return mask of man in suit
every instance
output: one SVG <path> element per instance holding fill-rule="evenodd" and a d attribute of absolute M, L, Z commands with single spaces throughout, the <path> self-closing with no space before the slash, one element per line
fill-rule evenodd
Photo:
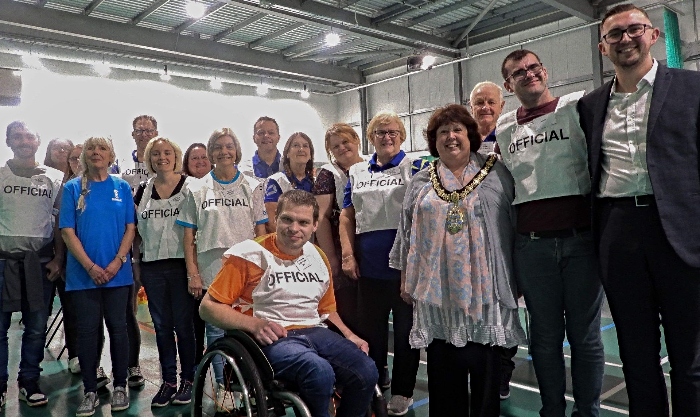
<path fill-rule="evenodd" d="M 671 372 L 673 416 L 700 416 L 700 148 L 700 73 L 666 68 L 651 57 L 650 48 L 659 39 L 660 30 L 654 27 L 644 11 L 630 4 L 623 4 L 610 9 L 602 20 L 599 49 L 615 66 L 615 78 L 579 101 L 581 123 L 587 138 L 592 185 L 593 221 L 596 242 L 600 257 L 601 276 L 616 327 L 629 399 L 631 416 L 669 416 L 667 391 L 660 361 L 660 325 L 663 325 Z"/>

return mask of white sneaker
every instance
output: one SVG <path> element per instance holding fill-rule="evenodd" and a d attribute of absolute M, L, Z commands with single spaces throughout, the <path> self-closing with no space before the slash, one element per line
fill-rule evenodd
<path fill-rule="evenodd" d="M 68 360 L 68 367 L 69 371 L 73 374 L 79 374 L 81 373 L 81 369 L 78 357 L 75 357 Z"/>
<path fill-rule="evenodd" d="M 409 408 L 414 402 L 412 398 L 408 398 L 400 395 L 392 396 L 387 405 L 387 411 L 389 415 L 396 416 L 402 416 L 407 413 Z"/>
<path fill-rule="evenodd" d="M 215 400 L 217 408 L 217 412 L 232 412 L 235 408 L 235 397 L 234 399 L 235 392 L 227 391 L 223 385 L 219 385 L 217 391 Z"/>

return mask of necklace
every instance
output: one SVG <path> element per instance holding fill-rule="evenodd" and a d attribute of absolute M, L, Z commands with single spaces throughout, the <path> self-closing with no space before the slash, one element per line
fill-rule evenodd
<path fill-rule="evenodd" d="M 484 165 L 480 170 L 465 186 L 458 190 L 449 191 L 444 188 L 437 173 L 437 160 L 433 161 L 429 166 L 429 170 L 430 180 L 437 195 L 446 202 L 451 203 L 447 213 L 446 224 L 446 228 L 449 233 L 454 235 L 463 229 L 466 217 L 464 210 L 459 206 L 459 202 L 465 198 L 479 185 L 488 174 L 495 163 L 497 158 L 495 154 L 491 154 L 487 159 Z"/>

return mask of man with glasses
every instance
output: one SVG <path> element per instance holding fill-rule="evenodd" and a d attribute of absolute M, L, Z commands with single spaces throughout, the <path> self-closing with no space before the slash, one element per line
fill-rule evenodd
<path fill-rule="evenodd" d="M 502 88 L 493 82 L 487 81 L 476 84 L 471 92 L 470 97 L 469 105 L 472 115 L 478 123 L 479 131 L 482 139 L 482 143 L 478 151 L 483 154 L 487 154 L 494 151 L 496 140 L 495 131 L 496 123 L 505 105 Z"/>
<path fill-rule="evenodd" d="M 585 137 L 580 126 L 576 105 L 583 92 L 556 97 L 548 90 L 548 72 L 536 54 L 527 50 L 516 50 L 505 58 L 501 68 L 505 89 L 515 94 L 522 106 L 500 117 L 497 124 L 497 141 L 504 162 L 515 179 L 515 204 L 517 211 L 517 231 L 514 256 L 514 263 L 519 290 L 524 295 L 531 321 L 531 353 L 542 400 L 541 417 L 564 417 L 566 410 L 566 378 L 563 344 L 565 334 L 571 349 L 571 368 L 575 416 L 599 416 L 604 357 L 600 326 L 600 314 L 603 292 L 597 273 L 597 261 L 594 251 L 588 196 L 590 189 Z"/>
<path fill-rule="evenodd" d="M 254 123 L 254 133 L 253 140 L 257 147 L 255 154 L 250 158 L 246 158 L 238 165 L 238 169 L 245 174 L 251 176 L 258 178 L 266 178 L 280 171 L 280 167 L 281 155 L 277 147 L 280 139 L 279 126 L 275 119 L 267 116 L 262 116 Z"/>
<path fill-rule="evenodd" d="M 134 164 L 134 168 L 125 168 L 122 174 L 122 178 L 130 184 L 133 192 L 138 188 L 139 184 L 149 178 L 149 174 L 144 157 L 145 147 L 151 139 L 158 136 L 157 123 L 156 119 L 152 116 L 148 115 L 139 115 L 132 122 L 133 129 L 132 136 L 136 145 L 136 149 L 132 153 L 132 157 Z"/>
<path fill-rule="evenodd" d="M 700 416 L 700 220 L 700 73 L 668 68 L 652 58 L 650 50 L 659 38 L 660 30 L 653 26 L 646 12 L 631 4 L 621 4 L 609 10 L 600 23 L 601 40 L 598 49 L 614 64 L 615 78 L 583 98 L 579 104 L 582 125 L 588 141 L 590 170 L 592 179 L 593 222 L 601 268 L 601 276 L 616 327 L 631 416 L 669 416 L 669 407 L 665 380 L 660 360 L 660 324 L 663 326 L 670 368 L 673 416 Z"/>

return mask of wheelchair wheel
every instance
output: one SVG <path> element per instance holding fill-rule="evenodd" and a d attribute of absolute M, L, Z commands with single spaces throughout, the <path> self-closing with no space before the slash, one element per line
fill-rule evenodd
<path fill-rule="evenodd" d="M 268 413 L 265 389 L 254 361 L 251 356 L 239 342 L 229 337 L 224 337 L 216 341 L 208 347 L 199 365 L 195 376 L 191 414 L 194 417 L 212 417 L 216 416 L 243 417 L 267 417 Z M 223 383 L 217 384 L 212 364 L 223 361 Z"/>

